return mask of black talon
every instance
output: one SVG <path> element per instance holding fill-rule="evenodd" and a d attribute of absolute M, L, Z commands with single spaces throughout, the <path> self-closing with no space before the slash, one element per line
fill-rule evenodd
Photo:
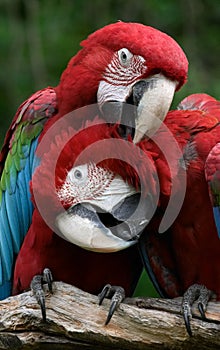
<path fill-rule="evenodd" d="M 98 296 L 99 302 L 99 304 L 100 306 L 105 298 L 109 298 L 110 296 L 109 294 L 111 290 L 111 286 L 112 285 L 109 284 L 105 285 L 105 286 L 101 292 Z"/>
<path fill-rule="evenodd" d="M 53 277 L 51 272 L 49 268 L 45 268 L 43 272 L 43 282 L 47 283 L 48 284 L 48 288 L 50 293 L 53 293 L 52 287 Z"/>
<path fill-rule="evenodd" d="M 198 308 L 201 315 L 203 319 L 206 319 L 205 312 L 203 306 L 203 305 L 200 301 L 198 304 Z"/>
<path fill-rule="evenodd" d="M 124 300 L 125 296 L 125 292 L 123 288 L 119 286 L 112 286 L 109 284 L 105 286 L 102 291 L 98 296 L 99 300 L 99 305 L 101 305 L 105 297 L 106 298 L 111 298 L 111 303 L 107 317 L 105 323 L 106 326 L 110 321 L 115 311 L 121 302 Z"/>
<path fill-rule="evenodd" d="M 107 326 L 110 321 L 114 313 L 117 308 L 118 305 L 116 301 L 115 301 L 111 302 L 111 303 L 107 317 L 105 322 L 105 326 L 106 324 Z"/>
<path fill-rule="evenodd" d="M 43 287 L 43 286 L 46 282 L 48 285 L 49 292 L 52 293 L 52 286 L 53 278 L 50 269 L 46 268 L 45 268 L 42 275 L 38 275 L 34 276 L 31 282 L 31 284 L 30 286 L 36 299 L 38 304 L 40 305 L 42 316 L 43 321 L 46 321 L 46 312 L 45 299 L 45 295 Z"/>
<path fill-rule="evenodd" d="M 46 313 L 45 300 L 45 296 L 44 291 L 42 287 L 43 283 L 43 279 L 42 275 L 37 275 L 33 277 L 31 284 L 31 288 L 36 299 L 41 308 L 41 310 L 43 321 L 46 321 Z"/>
<path fill-rule="evenodd" d="M 112 287 L 115 291 L 112 297 L 111 302 L 111 303 L 105 324 L 106 326 L 109 323 L 115 311 L 122 301 L 124 300 L 125 296 L 125 292 L 123 288 L 118 286 L 119 287 L 113 286 L 115 287 Z"/>
<path fill-rule="evenodd" d="M 188 331 L 189 336 L 192 336 L 191 324 L 190 325 L 191 312 L 190 315 L 188 311 L 184 311 L 186 312 L 183 312 L 184 322 L 186 327 L 187 333 Z"/>
<path fill-rule="evenodd" d="M 212 296 L 212 292 L 203 285 L 201 285 L 200 292 L 198 299 L 198 308 L 202 318 L 205 319 L 206 319 L 206 317 L 205 313 L 208 303 Z"/>
<path fill-rule="evenodd" d="M 193 304 L 197 299 L 198 303 L 198 308 L 202 318 L 206 320 L 205 312 L 207 307 L 208 301 L 209 301 L 212 294 L 213 293 L 204 286 L 205 285 L 194 284 L 193 285 L 189 287 L 183 296 L 182 306 L 182 310 L 185 324 L 187 331 L 190 336 L 192 336 L 192 332 L 191 328 L 190 319 L 192 318 L 192 314 L 191 309 Z"/>

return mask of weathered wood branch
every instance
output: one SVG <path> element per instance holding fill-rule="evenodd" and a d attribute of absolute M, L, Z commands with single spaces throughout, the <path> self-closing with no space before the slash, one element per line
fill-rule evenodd
<path fill-rule="evenodd" d="M 53 295 L 47 295 L 46 303 L 47 309 L 47 322 L 42 322 L 40 309 L 30 291 L 15 297 L 11 297 L 0 302 L 0 349 L 48 349 L 58 350 L 75 349 L 79 350 L 98 349 L 108 350 L 113 349 L 195 349 L 220 349 L 220 303 L 210 302 L 206 313 L 207 321 L 202 321 L 195 307 L 193 310 L 194 314 L 192 322 L 193 337 L 188 337 L 180 311 L 181 299 L 172 300 L 158 299 L 145 299 L 144 302 L 137 298 L 133 299 L 125 299 L 134 305 L 121 304 L 107 327 L 104 324 L 109 306 L 109 301 L 105 300 L 102 306 L 98 306 L 98 300 L 96 296 L 91 295 L 64 283 L 56 282 Z M 137 305 L 143 307 L 138 309 Z"/>

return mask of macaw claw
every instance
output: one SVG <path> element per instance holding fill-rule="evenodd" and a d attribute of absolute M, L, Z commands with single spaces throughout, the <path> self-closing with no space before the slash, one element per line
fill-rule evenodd
<path fill-rule="evenodd" d="M 98 296 L 99 300 L 99 305 L 101 305 L 104 299 L 107 298 L 111 298 L 111 303 L 107 317 L 105 323 L 106 326 L 110 321 L 115 311 L 121 302 L 124 300 L 125 296 L 125 292 L 123 288 L 119 286 L 112 286 L 109 284 L 107 284 Z"/>
<path fill-rule="evenodd" d="M 45 297 L 45 293 L 43 287 L 44 284 L 48 284 L 48 288 L 50 293 L 52 293 L 52 286 L 53 278 L 50 269 L 46 268 L 45 268 L 42 274 L 43 275 L 35 275 L 32 280 L 30 286 L 37 301 L 41 308 L 42 317 L 43 321 L 46 321 L 46 314 Z"/>
<path fill-rule="evenodd" d="M 205 313 L 207 306 L 208 303 L 212 295 L 212 292 L 203 285 L 197 284 L 192 284 L 186 291 L 183 296 L 182 305 L 182 311 L 186 328 L 189 335 L 192 336 L 192 332 L 191 327 L 190 320 L 192 317 L 192 306 L 195 301 L 199 302 L 198 303 L 198 308 L 202 318 L 206 319 Z"/>
<path fill-rule="evenodd" d="M 50 293 L 53 293 L 52 286 L 53 281 L 53 277 L 50 269 L 49 268 L 45 268 L 43 271 L 43 282 L 48 284 L 48 288 Z"/>

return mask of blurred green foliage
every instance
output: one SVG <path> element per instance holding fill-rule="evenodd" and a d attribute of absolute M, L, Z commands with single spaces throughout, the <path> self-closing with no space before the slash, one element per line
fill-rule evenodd
<path fill-rule="evenodd" d="M 59 78 L 68 61 L 80 48 L 79 44 L 88 34 L 105 25 L 118 20 L 138 22 L 153 26 L 169 34 L 182 46 L 189 60 L 189 74 L 188 83 L 175 96 L 173 107 L 188 94 L 196 92 L 206 92 L 218 98 L 220 97 L 220 86 L 219 82 L 220 70 L 219 60 L 220 54 L 220 40 L 219 36 L 220 22 L 220 11 L 219 0 L 135 0 L 87 0 L 0 0 L 0 130 L 0 143 L 1 143 L 19 104 L 37 90 L 47 86 L 53 86 L 59 83 Z"/>
<path fill-rule="evenodd" d="M 219 31 L 220 25 L 220 11 L 219 0 L 139 0 L 135 2 L 131 0 L 95 0 L 91 1 L 71 0 L 0 0 L 0 111 L 0 142 L 2 142 L 4 135 L 19 104 L 35 91 L 44 87 L 58 84 L 60 75 L 69 60 L 80 48 L 79 44 L 88 34 L 109 23 L 119 20 L 141 22 L 155 27 L 167 33 L 177 40 L 186 52 L 190 63 L 188 84 L 175 96 L 174 105 L 191 92 L 206 92 L 218 97 L 220 96 L 220 87 L 219 83 L 220 69 L 219 61 L 220 53 Z"/>

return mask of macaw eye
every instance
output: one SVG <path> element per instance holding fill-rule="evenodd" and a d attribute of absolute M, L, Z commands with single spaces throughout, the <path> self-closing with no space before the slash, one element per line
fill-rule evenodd
<path fill-rule="evenodd" d="M 128 66 L 132 57 L 133 57 L 133 55 L 128 49 L 124 48 L 123 48 L 119 50 L 118 53 L 119 58 L 120 62 L 123 66 Z"/>
<path fill-rule="evenodd" d="M 78 180 L 82 179 L 83 175 L 81 171 L 77 169 L 74 171 L 74 177 Z"/>
<path fill-rule="evenodd" d="M 83 165 L 77 166 L 73 168 L 68 172 L 67 177 L 67 182 L 69 181 L 73 184 L 78 185 L 76 186 L 83 184 L 86 180 L 87 182 L 88 176 L 88 167 L 86 163 L 85 165 Z"/>

